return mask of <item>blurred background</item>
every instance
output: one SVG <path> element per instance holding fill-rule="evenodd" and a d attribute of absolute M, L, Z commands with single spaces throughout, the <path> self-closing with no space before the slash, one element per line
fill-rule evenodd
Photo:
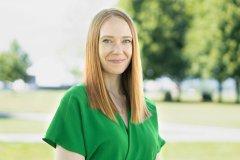
<path fill-rule="evenodd" d="M 161 160 L 239 160 L 240 154 L 240 11 L 240 0 L 103 0 L 43 0 L 39 1 L 27 0 L 0 0 L 0 159 L 9 160 L 49 160 L 54 158 L 54 150 L 48 145 L 42 142 L 41 139 L 58 105 L 59 101 L 66 89 L 82 81 L 84 49 L 88 28 L 94 15 L 102 9 L 113 7 L 119 8 L 127 12 L 133 19 L 137 28 L 140 44 L 144 78 L 144 88 L 145 94 L 156 102 L 158 113 L 160 135 L 167 141 L 161 151 Z"/>

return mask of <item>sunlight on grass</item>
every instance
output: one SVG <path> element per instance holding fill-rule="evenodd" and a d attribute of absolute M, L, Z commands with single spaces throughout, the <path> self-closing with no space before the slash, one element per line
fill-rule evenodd
<path fill-rule="evenodd" d="M 164 147 L 162 148 L 161 152 L 162 160 L 239 160 L 239 155 L 240 143 L 166 143 Z M 4 143 L 0 143 L 0 148 L 1 158 L 8 160 L 50 160 L 54 159 L 54 149 L 46 144 L 40 143 Z"/>
<path fill-rule="evenodd" d="M 240 110 L 240 106 L 237 104 L 230 104 L 224 103 L 226 104 L 210 103 L 165 103 L 161 102 L 159 103 L 155 103 L 157 104 L 158 112 L 159 116 L 158 117 L 160 122 L 171 122 L 188 124 L 205 125 L 214 126 L 231 127 L 235 127 L 240 128 L 240 115 L 239 117 Z"/>
<path fill-rule="evenodd" d="M 39 143 L 8 143 L 0 142 L 0 150 L 1 156 L 0 154 L 0 159 L 3 158 L 3 160 L 52 160 L 53 158 L 53 150 L 45 144 Z"/>
<path fill-rule="evenodd" d="M 198 142 L 200 143 L 166 143 L 166 146 L 163 147 L 161 152 L 162 156 L 162 160 L 239 160 L 239 157 L 240 143 L 206 143 L 202 143 Z"/>
<path fill-rule="evenodd" d="M 56 108 L 58 104 L 60 99 L 64 92 L 64 90 L 39 90 L 37 91 L 26 91 L 22 92 L 6 91 L 0 91 L 0 111 L 5 112 L 36 112 L 47 113 L 52 111 Z"/>
<path fill-rule="evenodd" d="M 46 127 L 46 124 L 44 122 L 28 121 L 23 120 L 7 119 L 2 119 L 4 120 L 0 120 L 0 133 L 43 133 Z"/>

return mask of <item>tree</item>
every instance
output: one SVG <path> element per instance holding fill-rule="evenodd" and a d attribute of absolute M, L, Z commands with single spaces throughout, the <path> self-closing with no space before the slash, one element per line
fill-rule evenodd
<path fill-rule="evenodd" d="M 186 3 L 187 12 L 193 16 L 193 20 L 192 21 L 191 26 L 187 34 L 186 45 L 184 49 L 184 53 L 186 54 L 189 59 L 191 63 L 191 67 L 189 67 L 188 73 L 191 77 L 196 78 L 204 78 L 202 79 L 214 77 L 219 83 L 218 92 L 219 90 L 219 102 L 223 101 L 222 100 L 222 83 L 225 79 L 229 77 L 227 70 L 227 66 L 223 59 L 223 52 L 219 52 L 220 41 L 221 37 L 221 33 L 219 30 L 219 23 L 221 19 L 221 14 L 220 6 L 224 3 L 220 0 L 208 0 L 198 1 L 190 0 Z M 209 92 L 210 91 L 203 90 L 202 92 L 203 100 L 205 92 Z"/>
<path fill-rule="evenodd" d="M 18 79 L 22 79 L 26 82 L 27 81 L 29 76 L 27 73 L 27 69 L 31 64 L 30 60 L 28 59 L 28 55 L 22 50 L 20 46 L 15 39 L 11 44 L 10 46 L 10 50 L 9 51 L 1 52 L 0 55 L 0 80 L 4 82 L 5 84 L 11 82 L 12 82 Z"/>
<path fill-rule="evenodd" d="M 222 82 L 229 77 L 233 77 L 236 81 L 236 89 L 238 96 L 237 100 L 239 103 L 239 79 L 240 73 L 239 69 L 240 63 L 240 50 L 239 52 L 240 44 L 239 46 L 240 40 L 240 9 L 239 11 L 240 4 L 240 0 L 208 0 L 198 1 L 190 0 L 186 2 L 188 11 L 187 12 L 193 16 L 193 20 L 191 24 L 191 27 L 188 32 L 186 41 L 185 52 L 188 56 L 191 63 L 191 66 L 189 70 L 189 75 L 192 75 L 194 77 L 208 78 L 213 77 L 218 81 L 219 85 L 218 89 L 219 95 L 218 101 L 221 102 L 222 100 Z"/>
<path fill-rule="evenodd" d="M 219 22 L 219 27 L 221 35 L 220 43 L 219 47 L 219 51 L 222 57 L 223 63 L 225 64 L 227 72 L 229 76 L 234 78 L 236 83 L 236 92 L 237 94 L 236 103 L 240 103 L 240 73 L 240 1 L 238 0 L 234 0 L 228 1 L 230 0 L 224 0 L 221 7 L 222 14 L 220 24 Z"/>
<path fill-rule="evenodd" d="M 138 31 L 140 46 L 142 55 L 143 67 L 143 74 L 144 78 L 149 79 L 154 79 L 163 75 L 169 76 L 171 78 L 177 83 L 179 89 L 179 93 L 181 93 L 180 87 L 180 83 L 186 75 L 186 70 L 188 67 L 188 62 L 186 58 L 182 53 L 182 50 L 185 44 L 185 35 L 188 28 L 188 24 L 191 17 L 185 13 L 185 5 L 184 1 L 166 0 L 160 0 L 162 1 L 154 0 L 150 1 L 146 0 L 120 0 L 120 6 L 126 10 L 130 15 L 133 19 L 137 27 Z"/>

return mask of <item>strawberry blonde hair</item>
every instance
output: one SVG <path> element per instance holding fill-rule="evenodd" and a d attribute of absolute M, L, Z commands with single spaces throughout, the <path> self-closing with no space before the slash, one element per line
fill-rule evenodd
<path fill-rule="evenodd" d="M 144 119 L 151 115 L 146 105 L 143 89 L 143 85 L 142 68 L 139 47 L 137 32 L 133 22 L 129 16 L 125 13 L 117 9 L 111 8 L 109 9 L 105 9 L 99 12 L 93 19 L 90 26 L 88 33 L 86 47 L 85 59 L 84 82 L 86 86 L 87 92 L 90 102 L 90 107 L 100 109 L 106 116 L 115 121 L 116 121 L 115 113 L 117 112 L 116 106 L 114 104 L 106 88 L 103 76 L 99 54 L 99 42 L 100 30 L 103 23 L 111 17 L 119 17 L 126 21 L 131 31 L 133 37 L 132 46 L 132 56 L 131 61 L 126 69 L 121 76 L 121 86 L 123 90 L 127 100 L 127 105 L 131 110 L 131 118 L 130 120 L 134 123 L 140 123 L 144 121 Z"/>

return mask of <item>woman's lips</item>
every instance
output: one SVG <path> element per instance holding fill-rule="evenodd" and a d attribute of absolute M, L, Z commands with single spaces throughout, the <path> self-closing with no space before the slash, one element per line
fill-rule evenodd
<path fill-rule="evenodd" d="M 123 62 L 124 61 L 126 60 L 124 59 L 118 59 L 114 60 L 107 60 L 110 61 L 111 63 L 115 63 L 118 64 Z"/>

